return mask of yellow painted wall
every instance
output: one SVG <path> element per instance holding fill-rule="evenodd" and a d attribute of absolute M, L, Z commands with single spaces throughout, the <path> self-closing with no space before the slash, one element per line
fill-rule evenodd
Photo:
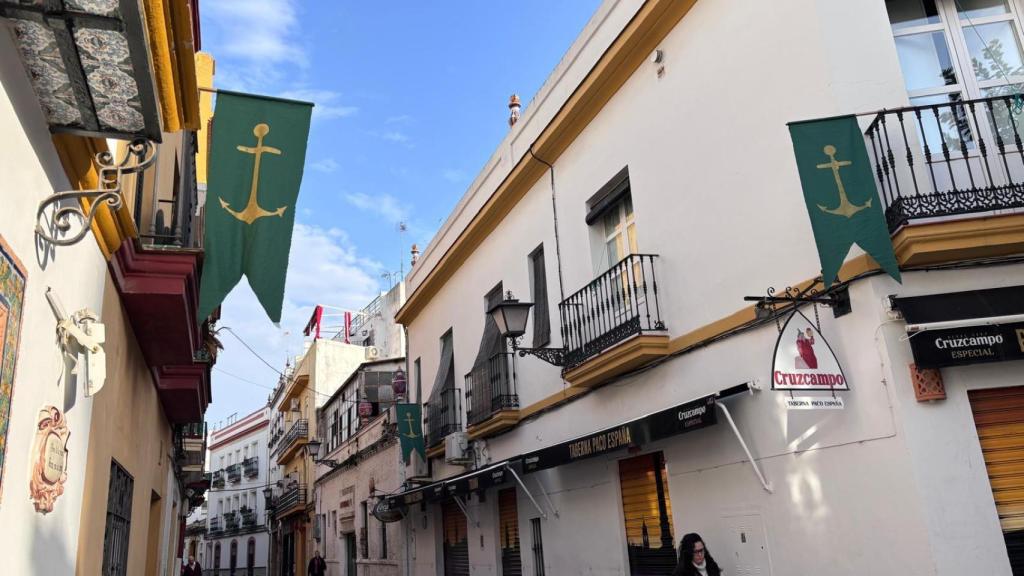
<path fill-rule="evenodd" d="M 201 187 L 207 184 L 207 174 L 210 131 L 209 127 L 213 116 L 213 93 L 206 91 L 199 91 L 200 127 L 197 133 L 198 153 L 196 161 L 197 181 Z M 215 62 L 211 54 L 200 52 L 195 55 L 197 82 L 199 88 L 213 88 L 213 77 L 215 73 Z"/>
<path fill-rule="evenodd" d="M 167 518 L 177 496 L 167 493 L 168 475 L 171 465 L 172 443 L 171 428 L 165 416 L 153 381 L 134 336 L 113 281 L 107 275 L 101 320 L 106 326 L 107 379 L 103 389 L 93 397 L 93 416 L 90 429 L 84 500 L 79 536 L 78 558 L 76 574 L 87 576 L 101 574 L 109 478 L 111 459 L 115 459 L 134 479 L 127 574 L 145 574 L 152 494 L 158 494 L 165 509 L 160 523 L 161 541 L 157 546 L 166 548 L 166 541 L 173 537 L 174 530 L 166 531 Z M 172 552 L 176 552 L 176 542 L 170 542 Z"/>

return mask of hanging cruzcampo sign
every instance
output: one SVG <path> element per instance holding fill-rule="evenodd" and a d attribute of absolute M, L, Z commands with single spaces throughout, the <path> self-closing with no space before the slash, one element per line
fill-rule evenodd
<path fill-rule="evenodd" d="M 866 252 L 891 276 L 899 282 L 901 277 L 875 184 L 864 140 L 854 115 L 833 118 L 790 123 L 789 127 L 805 201 L 819 255 L 824 286 L 829 287 L 835 282 L 840 269 L 852 245 L 857 244 Z"/>
<path fill-rule="evenodd" d="M 422 413 L 420 404 L 402 403 L 396 405 L 397 426 L 403 462 L 408 465 L 411 460 L 411 455 L 413 451 L 417 452 L 425 462 L 426 461 L 425 446 L 422 430 Z"/>
<path fill-rule="evenodd" d="M 849 390 L 849 385 L 837 358 L 822 333 L 797 309 L 788 318 L 779 335 L 773 356 L 772 375 L 772 389 L 777 390 Z"/>

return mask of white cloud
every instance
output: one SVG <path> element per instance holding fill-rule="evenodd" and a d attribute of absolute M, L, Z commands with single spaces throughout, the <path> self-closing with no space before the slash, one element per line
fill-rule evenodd
<path fill-rule="evenodd" d="M 378 294 L 381 265 L 359 255 L 345 232 L 337 228 L 328 229 L 296 223 L 292 241 L 288 274 L 282 311 L 281 328 L 277 328 L 270 322 L 258 301 L 245 281 L 241 282 L 223 304 L 223 315 L 219 325 L 230 327 L 262 357 L 281 371 L 286 359 L 300 354 L 303 349 L 303 330 L 317 303 L 354 309 L 362 308 Z M 215 421 L 237 411 L 241 414 L 261 406 L 277 381 L 277 375 L 255 357 L 231 334 L 222 331 L 219 338 L 225 346 L 213 371 L 214 401 L 208 414 L 209 421 Z M 224 372 L 258 383 L 259 387 L 228 376 Z"/>
<path fill-rule="evenodd" d="M 334 173 L 340 166 L 333 158 L 326 158 L 309 164 L 310 169 L 325 173 Z"/>
<path fill-rule="evenodd" d="M 409 212 L 409 207 L 394 197 L 388 194 L 383 194 L 372 196 L 362 193 L 349 193 L 345 195 L 346 201 L 359 209 L 377 214 L 392 224 L 408 220 Z"/>
<path fill-rule="evenodd" d="M 447 169 L 442 172 L 442 177 L 446 180 L 453 183 L 459 183 L 464 182 L 468 179 L 468 175 L 465 170 L 457 169 Z"/>
<path fill-rule="evenodd" d="M 381 134 L 381 138 L 385 140 L 404 144 L 410 142 L 410 137 L 402 132 L 396 131 L 389 131 Z"/>
<path fill-rule="evenodd" d="M 388 117 L 385 121 L 386 124 L 404 124 L 409 123 L 413 120 L 412 116 L 403 114 L 404 115 L 399 115 Z"/>
<path fill-rule="evenodd" d="M 279 93 L 278 96 L 285 98 L 310 102 L 314 103 L 313 114 L 313 119 L 328 120 L 352 116 L 358 113 L 359 107 L 338 104 L 341 94 L 333 91 L 320 89 L 303 88 L 289 90 Z"/>
<path fill-rule="evenodd" d="M 219 0 L 204 4 L 203 9 L 207 22 L 215 23 L 217 44 L 213 53 L 220 57 L 235 58 L 259 65 L 288 63 L 304 67 L 308 66 L 308 59 L 305 50 L 295 37 L 298 27 L 297 4 L 296 0 Z"/>

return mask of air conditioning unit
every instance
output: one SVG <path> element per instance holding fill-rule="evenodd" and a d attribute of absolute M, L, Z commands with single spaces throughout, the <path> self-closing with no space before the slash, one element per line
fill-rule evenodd
<path fill-rule="evenodd" d="M 293 398 L 290 402 L 290 411 L 295 412 L 296 412 L 300 411 L 299 400 L 295 398 Z"/>
<path fill-rule="evenodd" d="M 368 360 L 375 360 L 379 358 L 380 354 L 380 350 L 375 346 L 366 347 L 365 354 L 365 358 Z"/>
<path fill-rule="evenodd" d="M 445 459 L 446 463 L 457 465 L 466 465 L 471 463 L 470 455 L 468 452 L 468 442 L 466 432 L 454 432 L 445 437 Z"/>

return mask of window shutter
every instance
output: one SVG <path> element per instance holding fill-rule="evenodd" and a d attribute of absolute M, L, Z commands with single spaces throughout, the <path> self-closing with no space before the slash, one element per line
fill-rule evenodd
<path fill-rule="evenodd" d="M 591 225 L 603 216 L 605 212 L 615 205 L 619 200 L 630 192 L 630 184 L 629 180 L 628 167 L 624 167 L 607 183 L 595 194 L 587 201 L 588 212 L 585 219 L 586 225 Z"/>
<path fill-rule="evenodd" d="M 432 404 L 438 401 L 443 390 L 454 387 L 454 376 L 453 355 L 451 331 L 442 338 L 442 346 L 441 357 L 438 370 L 430 396 L 430 403 Z"/>
<path fill-rule="evenodd" d="M 484 329 L 478 353 L 473 365 L 474 369 L 481 366 L 485 366 L 490 358 L 497 354 L 505 351 L 505 342 L 498 329 L 497 325 L 491 317 L 486 311 L 502 301 L 502 284 L 500 283 L 485 295 L 485 321 Z"/>
<path fill-rule="evenodd" d="M 534 311 L 533 336 L 533 347 L 543 347 L 550 343 L 550 316 L 547 291 L 545 263 L 543 245 L 530 254 L 532 270 Z"/>

